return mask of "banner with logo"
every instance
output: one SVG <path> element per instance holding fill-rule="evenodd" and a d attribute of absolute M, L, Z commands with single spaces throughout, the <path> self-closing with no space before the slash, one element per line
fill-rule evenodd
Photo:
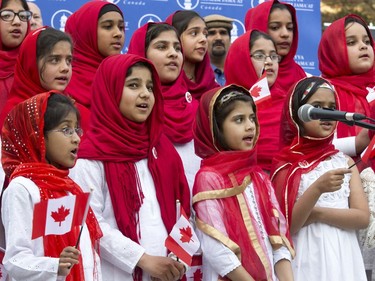
<path fill-rule="evenodd" d="M 150 21 L 156 22 L 163 21 L 172 13 L 177 10 L 193 10 L 204 16 L 211 14 L 221 14 L 233 18 L 234 22 L 232 33 L 232 41 L 245 32 L 244 19 L 246 13 L 248 9 L 268 0 L 108 0 L 108 2 L 114 3 L 120 7 L 124 14 L 126 25 L 126 38 L 124 51 L 125 53 L 132 34 L 137 28 Z M 321 34 L 321 25 L 320 0 L 282 0 L 291 4 L 296 8 L 299 28 L 299 48 L 295 59 L 309 74 L 319 75 L 317 56 L 317 50 Z M 41 8 L 44 24 L 51 26 L 57 29 L 64 30 L 65 24 L 68 17 L 83 4 L 88 0 L 31 0 Z"/>

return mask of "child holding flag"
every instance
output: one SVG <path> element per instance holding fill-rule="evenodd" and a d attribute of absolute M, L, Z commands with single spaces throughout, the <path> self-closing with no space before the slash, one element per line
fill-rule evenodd
<path fill-rule="evenodd" d="M 83 190 L 73 181 L 68 176 L 68 169 L 75 165 L 80 138 L 82 131 L 79 126 L 79 114 L 71 99 L 63 95 L 52 92 L 39 94 L 15 106 L 6 118 L 2 131 L 2 165 L 11 182 L 4 192 L 2 203 L 2 219 L 5 227 L 6 245 L 6 250 L 3 262 L 11 280 L 32 280 L 54 281 L 58 280 L 75 281 L 101 281 L 100 261 L 95 249 L 95 244 L 101 236 L 101 231 L 93 212 L 89 210 L 82 232 L 80 227 L 74 225 L 61 232 L 60 227 L 65 226 L 69 220 L 75 220 L 79 213 L 84 213 L 88 203 L 83 205 L 83 211 L 77 206 L 58 205 L 43 214 L 36 213 L 36 207 L 47 201 L 49 208 L 52 202 L 57 202 L 69 196 L 70 202 L 74 197 L 76 201 L 83 196 Z M 42 231 L 42 237 L 33 238 L 40 227 L 51 231 Z"/>
<path fill-rule="evenodd" d="M 290 261 L 294 252 L 287 238 L 287 227 L 285 219 L 280 210 L 269 178 L 256 163 L 256 151 L 255 147 L 259 134 L 259 128 L 255 104 L 246 88 L 235 85 L 230 85 L 223 88 L 213 89 L 202 96 L 194 128 L 195 151 L 197 155 L 203 158 L 201 166 L 196 178 L 193 190 L 193 205 L 196 212 L 196 223 L 203 254 L 203 280 L 207 281 L 222 280 L 220 276 L 228 280 L 272 280 L 289 281 L 293 280 L 292 270 Z"/>

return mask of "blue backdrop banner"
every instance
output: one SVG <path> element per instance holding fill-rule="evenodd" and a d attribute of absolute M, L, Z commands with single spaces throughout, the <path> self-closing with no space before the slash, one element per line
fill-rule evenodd
<path fill-rule="evenodd" d="M 163 21 L 172 13 L 177 10 L 194 10 L 202 16 L 213 14 L 221 14 L 230 17 L 234 19 L 234 27 L 232 31 L 232 40 L 234 40 L 239 36 L 245 32 L 244 19 L 246 13 L 248 9 L 268 0 L 108 0 L 108 2 L 117 4 L 124 13 L 126 25 L 126 38 L 124 52 L 126 52 L 131 36 L 135 29 L 150 21 L 156 22 Z M 320 0 L 286 0 L 282 2 L 290 3 L 296 8 L 297 12 L 299 31 L 299 47 L 295 59 L 305 70 L 305 71 L 314 75 L 319 75 L 317 56 L 317 50 L 321 34 L 321 25 Z M 41 8 L 44 25 L 48 25 L 63 31 L 67 18 L 83 4 L 88 0 L 34 0 L 33 2 Z"/>

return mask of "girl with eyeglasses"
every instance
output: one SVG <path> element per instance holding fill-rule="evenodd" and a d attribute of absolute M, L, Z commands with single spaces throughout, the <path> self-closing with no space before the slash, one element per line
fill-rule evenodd
<path fill-rule="evenodd" d="M 285 97 L 290 87 L 298 80 L 306 77 L 306 74 L 302 67 L 297 64 L 294 60 L 298 47 L 298 31 L 296 10 L 291 4 L 281 2 L 277 0 L 270 1 L 265 1 L 257 6 L 248 10 L 245 17 L 245 30 L 256 29 L 269 34 L 274 41 L 277 49 L 277 52 L 281 57 L 279 68 L 277 84 L 284 92 Z"/>
<path fill-rule="evenodd" d="M 195 143 L 195 153 L 202 158 L 201 168 L 196 176 L 193 191 L 193 206 L 196 213 L 196 223 L 203 254 L 203 280 L 207 281 L 226 280 L 270 280 L 293 281 L 292 267 L 290 262 L 294 253 L 289 241 L 287 225 L 274 194 L 273 187 L 268 177 L 256 163 L 256 146 L 260 131 L 255 104 L 247 89 L 237 85 L 231 84 L 225 87 L 211 90 L 202 96 L 193 130 Z"/>
<path fill-rule="evenodd" d="M 69 170 L 75 165 L 82 132 L 79 127 L 79 113 L 72 100 L 64 95 L 52 91 L 39 94 L 18 104 L 9 113 L 2 129 L 2 164 L 7 175 L 11 180 L 9 186 L 5 189 L 2 200 L 2 220 L 5 226 L 6 248 L 3 264 L 9 276 L 9 280 L 52 281 L 102 281 L 101 274 L 100 260 L 96 251 L 99 239 L 102 235 L 99 224 L 90 208 L 83 228 L 79 245 L 75 248 L 80 232 L 80 226 L 73 226 L 70 231 L 62 235 L 46 235 L 32 239 L 33 227 L 33 216 L 35 204 L 50 199 L 55 199 L 69 195 L 77 195 L 90 191 L 87 185 L 84 190 L 68 176 Z"/>
<path fill-rule="evenodd" d="M 257 147 L 258 151 L 258 163 L 265 171 L 269 171 L 272 161 L 272 157 L 278 149 L 280 116 L 284 99 L 284 93 L 277 85 L 278 73 L 280 56 L 277 54 L 277 50 L 274 42 L 268 34 L 255 30 L 250 30 L 236 39 L 232 44 L 228 52 L 224 68 L 226 75 L 227 84 L 234 83 L 240 85 L 248 89 L 250 89 L 265 72 L 270 93 L 271 98 L 258 104 L 258 117 L 261 128 L 261 131 Z"/>
<path fill-rule="evenodd" d="M 1 112 L 5 104 L 13 82 L 14 69 L 20 46 L 29 30 L 30 30 L 30 26 L 29 22 L 31 18 L 32 14 L 29 10 L 26 0 L 0 0 L 0 112 Z"/>

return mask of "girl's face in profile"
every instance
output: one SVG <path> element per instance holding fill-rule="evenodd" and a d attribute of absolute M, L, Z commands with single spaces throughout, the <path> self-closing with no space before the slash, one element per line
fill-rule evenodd
<path fill-rule="evenodd" d="M 224 139 L 224 141 L 231 150 L 239 150 L 244 151 L 253 149 L 254 145 L 254 141 L 256 136 L 256 116 L 253 110 L 252 106 L 250 102 L 242 101 L 234 101 L 235 105 L 233 109 L 224 120 L 222 127 L 222 131 Z"/>
<path fill-rule="evenodd" d="M 51 90 L 57 90 L 63 92 L 67 86 L 71 78 L 72 74 L 72 47 L 70 43 L 66 41 L 61 41 L 56 43 L 52 50 L 52 52 L 38 61 L 38 68 L 41 86 L 48 91 Z"/>
<path fill-rule="evenodd" d="M 277 51 L 280 56 L 286 56 L 289 52 L 291 48 L 293 40 L 293 36 L 294 26 L 290 12 L 286 9 L 280 10 L 282 9 L 275 9 L 270 13 L 268 21 L 268 33 L 274 41 L 276 45 Z"/>
<path fill-rule="evenodd" d="M 74 166 L 77 159 L 78 146 L 80 142 L 80 137 L 77 133 L 78 124 L 76 112 L 70 112 L 58 126 L 52 130 L 46 132 L 45 140 L 46 152 L 46 158 L 49 163 L 54 166 L 60 169 L 66 169 L 71 168 Z M 73 131 L 72 135 L 68 134 Z"/>
<path fill-rule="evenodd" d="M 370 70 L 373 66 L 374 62 L 374 52 L 370 38 L 367 33 L 365 27 L 358 23 L 354 22 L 347 25 L 345 33 L 348 56 L 349 62 L 349 66 L 353 74 L 358 74 L 365 73 Z"/>
<path fill-rule="evenodd" d="M 132 69 L 131 74 L 127 76 L 125 82 L 120 103 L 119 108 L 123 116 L 130 120 L 134 122 L 140 123 L 145 122 L 151 113 L 155 102 L 155 98 L 153 92 L 153 84 L 152 73 L 147 67 L 143 66 L 133 66 Z"/>
<path fill-rule="evenodd" d="M 176 32 L 172 30 L 168 30 L 161 33 L 154 39 L 150 43 L 146 53 L 147 58 L 152 61 L 158 73 L 161 83 L 165 84 L 174 82 L 180 74 L 182 67 L 183 62 L 183 58 L 180 41 L 178 39 Z"/>
<path fill-rule="evenodd" d="M 28 23 L 27 21 L 21 21 L 19 16 L 15 15 L 14 19 L 10 21 L 6 21 L 0 18 L 0 32 L 2 44 L 8 49 L 13 49 L 18 47 L 23 41 L 26 35 Z M 22 5 L 21 1 L 17 0 L 13 0 L 8 2 L 6 6 L 1 9 L 2 11 L 7 10 L 12 11 L 18 13 L 25 10 Z M 23 18 L 25 16 L 20 16 Z"/>
<path fill-rule="evenodd" d="M 102 56 L 107 57 L 111 55 L 120 54 L 123 48 L 125 40 L 125 27 L 124 20 L 120 13 L 113 11 L 104 14 L 99 18 L 98 23 L 97 32 L 98 48 L 99 52 Z"/>
<path fill-rule="evenodd" d="M 259 78 L 262 74 L 264 70 L 267 74 L 267 78 L 268 86 L 271 87 L 275 82 L 277 78 L 279 66 L 278 62 L 279 58 L 273 42 L 267 39 L 260 37 L 255 41 L 250 50 L 251 56 L 251 60 L 255 70 Z M 267 56 L 264 60 L 263 54 Z"/>
<path fill-rule="evenodd" d="M 314 121 L 304 122 L 303 124 L 304 132 L 304 136 L 308 136 L 316 138 L 324 138 L 330 136 L 336 127 L 336 121 L 330 121 L 312 120 Z M 330 89 L 324 88 L 318 88 L 316 92 L 307 100 L 307 104 L 311 104 L 313 106 L 317 108 L 325 108 L 336 109 L 336 102 L 334 94 Z"/>
<path fill-rule="evenodd" d="M 180 37 L 184 51 L 184 56 L 185 60 L 193 64 L 198 63 L 202 61 L 207 51 L 208 46 L 207 39 L 208 31 L 205 23 L 200 17 L 194 17 L 190 22 L 186 30 L 182 33 Z"/>

